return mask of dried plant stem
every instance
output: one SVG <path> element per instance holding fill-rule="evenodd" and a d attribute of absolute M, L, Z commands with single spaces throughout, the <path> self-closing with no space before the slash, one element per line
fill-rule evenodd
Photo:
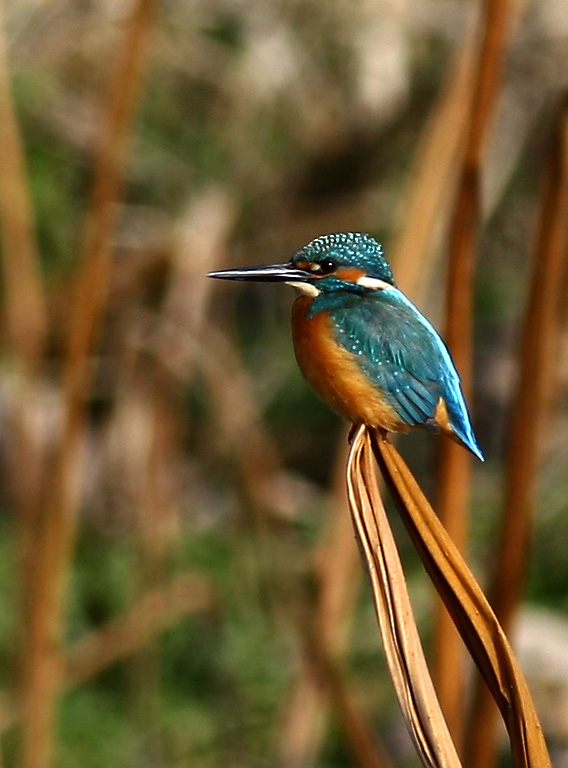
<path fill-rule="evenodd" d="M 32 207 L 26 175 L 24 152 L 11 91 L 6 41 L 4 31 L 4 4 L 0 1 L 0 148 L 0 224 L 6 333 L 10 349 L 13 381 L 9 404 L 10 434 L 7 440 L 8 452 L 10 490 L 14 497 L 20 520 L 22 575 L 22 593 L 25 600 L 30 591 L 28 585 L 31 562 L 32 541 L 37 531 L 36 517 L 43 472 L 43 457 L 38 435 L 36 417 L 38 405 L 41 401 L 38 395 L 38 375 L 43 356 L 47 326 Z"/>
<path fill-rule="evenodd" d="M 117 204 L 121 183 L 121 172 L 137 100 L 138 89 L 156 0 L 140 0 L 135 6 L 127 29 L 116 76 L 112 84 L 106 122 L 95 167 L 94 183 L 81 271 L 79 275 L 75 302 L 70 318 L 71 326 L 65 373 L 64 420 L 61 438 L 49 489 L 42 535 L 36 555 L 35 581 L 22 694 L 24 720 L 22 765 L 26 768 L 44 768 L 51 762 L 56 704 L 61 683 L 62 663 L 59 647 L 60 642 L 66 581 L 75 533 L 86 416 L 86 407 L 92 372 L 91 355 L 98 336 L 107 294 L 112 252 L 112 237 L 116 226 Z"/>
<path fill-rule="evenodd" d="M 475 257 L 480 208 L 480 172 L 482 156 L 499 87 L 512 5 L 510 0 L 486 0 L 483 23 L 483 37 L 479 50 L 466 134 L 466 140 L 456 202 L 450 226 L 447 308 L 445 338 L 460 374 L 466 399 L 471 400 L 473 266 Z M 471 456 L 452 441 L 444 440 L 441 444 L 438 513 L 458 549 L 465 551 L 471 466 Z M 440 604 L 435 635 L 435 677 L 441 702 L 451 730 L 459 745 L 462 737 L 464 717 L 464 677 L 460 643 L 448 615 Z"/>
<path fill-rule="evenodd" d="M 422 649 L 407 590 L 405 577 L 385 510 L 378 491 L 369 432 L 366 426 L 360 426 L 354 436 L 347 466 L 348 495 L 354 527 L 370 580 L 388 665 L 405 721 L 424 766 L 457 766 L 461 765 L 439 705 Z"/>
<path fill-rule="evenodd" d="M 187 349 L 194 348 L 195 362 L 206 378 L 211 391 L 216 426 L 222 448 L 235 459 L 242 479 L 241 487 L 248 506 L 253 510 L 261 532 L 265 527 L 267 513 L 271 510 L 270 480 L 276 476 L 282 466 L 277 448 L 265 427 L 257 404 L 251 394 L 255 389 L 233 344 L 218 329 L 208 328 L 207 345 L 195 345 L 195 339 L 186 336 Z"/>
<path fill-rule="evenodd" d="M 549 155 L 542 193 L 540 217 L 533 255 L 533 272 L 519 355 L 520 365 L 518 388 L 514 403 L 511 425 L 506 492 L 500 542 L 489 592 L 491 603 L 505 631 L 510 628 L 519 602 L 525 577 L 535 500 L 539 441 L 548 403 L 548 396 L 554 369 L 554 354 L 559 335 L 560 305 L 564 290 L 562 277 L 566 262 L 568 235 L 568 106 L 564 104 L 560 115 L 558 131 Z M 498 748 L 494 708 L 486 690 L 478 686 L 474 700 L 469 738 L 469 765 L 473 768 L 489 768 L 496 764 Z"/>
<path fill-rule="evenodd" d="M 433 272 L 432 241 L 448 205 L 448 200 L 455 184 L 470 105 L 469 95 L 473 88 L 476 61 L 474 41 L 469 34 L 456 56 L 452 69 L 422 134 L 414 162 L 405 203 L 404 218 L 395 235 L 391 249 L 391 256 L 400 287 L 417 302 L 423 299 L 429 283 L 428 275 L 423 272 L 431 264 L 430 272 Z"/>
<path fill-rule="evenodd" d="M 513 764 L 516 768 L 550 768 L 551 764 L 545 741 L 524 676 L 502 628 L 478 584 L 406 465 L 394 447 L 385 438 L 374 433 L 372 437 L 373 449 L 393 498 L 427 571 L 443 600 L 467 647 L 480 670 L 498 706 L 508 731 L 511 743 Z"/>
<path fill-rule="evenodd" d="M 361 768 L 390 768 L 391 764 L 389 759 L 374 734 L 368 719 L 360 709 L 358 704 L 345 675 L 337 662 L 333 660 L 317 634 L 313 635 L 311 646 L 311 660 L 317 671 L 320 679 L 328 693 L 334 714 L 338 720 L 357 765 Z"/>
<path fill-rule="evenodd" d="M 434 636 L 434 677 L 437 691 L 452 734 L 461 751 L 464 732 L 465 710 L 465 682 L 466 678 L 462 644 L 451 618 L 442 601 L 438 601 L 436 608 Z M 440 466 L 438 494 L 438 508 L 440 512 L 440 518 L 444 523 L 452 540 L 461 552 L 465 551 L 467 544 L 467 515 L 471 477 L 471 459 L 460 446 L 444 438 L 441 443 L 439 456 Z"/>
<path fill-rule="evenodd" d="M 187 572 L 178 574 L 168 581 L 144 594 L 132 608 L 83 638 L 70 648 L 66 656 L 66 665 L 64 682 L 65 687 L 71 687 L 95 676 L 121 659 L 135 652 L 167 627 L 171 626 L 184 616 L 197 612 L 211 609 L 214 605 L 215 599 L 213 588 L 209 581 L 198 574 Z"/>
<path fill-rule="evenodd" d="M 299 661 L 296 680 L 287 702 L 276 734 L 275 747 L 276 756 L 275 765 L 279 768 L 288 768 L 294 766 L 302 768 L 316 764 L 329 714 L 329 698 L 326 694 L 321 681 L 307 653 L 303 653 Z"/>
<path fill-rule="evenodd" d="M 167 468 L 173 465 L 177 440 L 176 420 L 172 410 L 176 399 L 171 387 L 170 377 L 162 376 L 158 366 L 144 366 L 140 360 L 138 387 L 144 381 L 139 417 L 142 421 L 141 432 L 146 438 L 139 447 L 140 473 L 133 483 L 136 529 L 135 533 L 137 562 L 131 580 L 134 590 L 134 602 L 164 581 L 165 574 L 169 572 L 174 561 L 179 508 L 173 501 Z M 159 696 L 160 664 L 160 647 L 155 635 L 131 656 L 129 667 L 131 714 L 134 725 L 141 736 L 140 747 L 149 760 L 158 763 L 162 761 Z M 132 397 L 132 388 L 124 395 Z"/>
<path fill-rule="evenodd" d="M 215 185 L 204 190 L 200 196 L 196 197 L 182 214 L 177 227 L 178 236 L 171 258 L 171 275 L 164 301 L 164 313 L 166 321 L 195 334 L 199 333 L 206 322 L 210 296 L 215 287 L 214 281 L 203 279 L 203 275 L 219 266 L 226 254 L 228 241 L 236 221 L 238 209 L 237 199 Z M 185 376 L 190 379 L 192 366 L 191 357 L 185 357 Z"/>
<path fill-rule="evenodd" d="M 360 570 L 359 555 L 353 539 L 352 523 L 345 514 L 347 499 L 345 484 L 345 469 L 348 452 L 347 434 L 342 431 L 340 435 L 340 446 L 337 453 L 335 475 L 331 495 L 326 539 L 314 553 L 314 568 L 318 591 L 318 598 L 314 622 L 318 637 L 324 638 L 324 644 L 333 658 L 340 657 L 345 651 L 351 633 L 353 621 L 353 607 L 356 603 L 360 588 Z"/>
<path fill-rule="evenodd" d="M 357 754 L 357 744 L 374 744 L 373 760 L 376 756 L 377 748 L 376 739 L 370 737 L 372 730 L 364 716 L 353 702 L 354 697 L 340 689 L 348 685 L 337 669 L 349 643 L 356 596 L 360 587 L 360 565 L 357 549 L 354 543 L 351 521 L 346 515 L 345 468 L 347 456 L 347 436 L 341 433 L 326 521 L 327 529 L 322 542 L 314 553 L 313 572 L 317 587 L 312 634 L 303 644 L 311 651 L 303 656 L 301 670 L 294 683 L 278 734 L 278 766 L 308 766 L 317 764 L 329 719 L 331 698 L 335 702 L 343 696 L 352 704 L 346 707 L 334 706 L 334 712 L 340 721 L 347 738 L 353 746 L 353 752 Z M 319 674 L 314 674 L 312 657 L 323 660 Z M 331 665 L 333 680 L 326 685 L 326 671 Z M 358 735 L 353 741 L 349 736 L 354 733 Z"/>
<path fill-rule="evenodd" d="M 117 398 L 124 411 L 132 408 L 133 392 L 138 393 L 138 437 L 143 436 L 133 448 L 136 454 L 133 475 L 126 484 L 131 493 L 136 523 L 138 562 L 131 579 L 135 591 L 143 594 L 157 585 L 172 568 L 180 529 L 179 500 L 184 493 L 178 485 L 180 477 L 172 468 L 179 466 L 176 458 L 180 451 L 186 421 L 178 418 L 183 409 L 181 384 L 165 369 L 161 357 L 166 350 L 158 345 L 151 359 L 137 348 L 133 355 L 129 346 L 126 356 L 136 359 L 123 361 L 127 375 Z M 235 201 L 216 187 L 211 187 L 193 201 L 178 225 L 178 241 L 170 256 L 171 272 L 162 304 L 161 318 L 164 326 L 180 328 L 197 335 L 204 322 L 212 281 L 203 280 L 203 275 L 215 268 L 215 262 L 223 255 L 235 215 Z M 156 637 L 133 653 L 129 663 L 131 710 L 136 729 L 141 734 L 140 743 L 146 759 L 159 763 L 163 761 L 161 714 L 158 695 L 160 688 L 160 648 Z M 183 377 L 190 380 L 192 359 L 184 355 Z M 127 445 L 130 420 L 123 422 L 122 444 Z"/>
<path fill-rule="evenodd" d="M 46 329 L 45 309 L 39 270 L 39 257 L 36 244 L 34 219 L 26 176 L 24 153 L 11 92 L 4 26 L 4 3 L 0 1 L 0 139 L 2 150 L 0 157 L 0 226 L 2 242 L 2 255 L 7 328 L 13 353 L 19 357 L 21 365 L 27 373 L 35 372 L 42 358 Z"/>

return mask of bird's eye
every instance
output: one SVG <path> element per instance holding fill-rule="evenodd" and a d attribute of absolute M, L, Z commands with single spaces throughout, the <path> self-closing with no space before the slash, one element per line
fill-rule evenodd
<path fill-rule="evenodd" d="M 332 259 L 326 259 L 321 261 L 313 261 L 301 266 L 300 268 L 303 268 L 312 273 L 316 275 L 324 275 L 329 274 L 333 272 L 337 269 L 337 263 Z"/>
<path fill-rule="evenodd" d="M 331 273 L 335 271 L 337 265 L 333 259 L 328 259 L 323 261 L 319 262 L 319 266 L 321 274 L 327 274 Z"/>

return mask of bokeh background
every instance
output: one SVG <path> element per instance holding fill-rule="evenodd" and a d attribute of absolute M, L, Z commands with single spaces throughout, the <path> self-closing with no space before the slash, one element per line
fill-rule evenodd
<path fill-rule="evenodd" d="M 0 725 L 5 765 L 32 768 L 277 766 L 281 768 L 416 765 L 400 721 L 350 527 L 343 486 L 347 426 L 316 400 L 296 368 L 289 336 L 290 290 L 279 286 L 223 285 L 203 277 L 209 269 L 282 261 L 317 234 L 348 230 L 369 231 L 382 241 L 400 284 L 438 326 L 444 328 L 449 227 L 458 185 L 486 4 L 469 0 L 4 0 L 0 7 L 0 211 L 3 305 L 1 318 Z M 539 233 L 554 228 L 553 209 L 567 210 L 568 162 L 564 107 L 568 76 L 568 6 L 564 0 L 523 0 L 507 9 L 504 68 L 482 151 L 473 300 L 475 310 L 472 411 L 487 463 L 474 466 L 466 551 L 480 582 L 487 583 L 494 566 L 507 476 L 510 426 L 521 358 L 531 336 L 521 333 L 536 269 Z M 538 420 L 530 400 L 523 421 L 535 440 L 528 514 L 532 519 L 518 645 L 557 766 L 568 765 L 568 351 L 565 258 L 560 258 L 548 307 L 553 306 Z M 433 647 L 435 598 L 416 556 L 393 515 L 426 648 Z M 439 438 L 415 433 L 399 443 L 424 488 L 435 502 Z M 556 251 L 566 256 L 566 233 L 560 225 Z M 546 178 L 558 181 L 556 197 L 546 198 Z"/>

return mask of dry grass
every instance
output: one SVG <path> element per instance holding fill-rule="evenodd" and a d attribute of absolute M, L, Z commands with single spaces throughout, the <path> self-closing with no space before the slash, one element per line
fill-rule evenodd
<path fill-rule="evenodd" d="M 528 768 L 535 765 L 551 765 L 545 741 L 523 673 L 506 636 L 484 594 L 396 449 L 382 437 L 372 436 L 375 455 L 393 498 L 426 569 L 444 602 L 470 653 L 478 666 L 499 709 L 509 734 L 513 764 L 517 768 Z"/>
<path fill-rule="evenodd" d="M 447 305 L 445 327 L 445 339 L 459 371 L 466 400 L 471 402 L 473 389 L 472 384 L 473 288 L 481 206 L 481 179 L 483 155 L 487 143 L 499 90 L 514 6 L 507 0 L 487 0 L 483 7 L 480 43 L 475 66 L 464 134 L 465 142 L 449 235 Z M 438 513 L 458 549 L 464 553 L 467 543 L 467 521 L 471 480 L 471 456 L 449 441 L 443 441 L 440 450 L 440 469 L 438 489 Z M 441 702 L 455 740 L 461 746 L 463 738 L 465 678 L 460 643 L 447 614 L 440 605 L 436 628 L 436 682 Z"/>
<path fill-rule="evenodd" d="M 538 226 L 535 238 L 530 291 L 519 353 L 519 374 L 511 421 L 505 496 L 499 543 L 495 555 L 495 564 L 488 592 L 493 608 L 506 631 L 511 631 L 526 579 L 535 510 L 539 449 L 550 405 L 550 390 L 555 377 L 555 365 L 561 322 L 561 302 L 563 294 L 563 276 L 566 270 L 566 245 L 568 241 L 568 115 L 565 105 L 560 109 L 544 175 Z M 477 688 L 469 739 L 469 762 L 476 768 L 484 768 L 496 764 L 498 744 L 494 710 L 484 689 Z"/>

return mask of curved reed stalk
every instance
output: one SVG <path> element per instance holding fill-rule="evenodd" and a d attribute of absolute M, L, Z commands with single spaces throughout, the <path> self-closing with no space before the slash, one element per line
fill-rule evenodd
<path fill-rule="evenodd" d="M 384 436 L 372 431 L 368 437 L 390 492 L 428 573 L 445 604 L 469 651 L 480 670 L 499 709 L 509 734 L 514 768 L 546 768 L 552 766 L 541 729 L 523 673 L 507 639 L 492 609 L 475 579 L 402 458 Z"/>
<path fill-rule="evenodd" d="M 460 374 L 466 399 L 470 400 L 472 373 L 472 324 L 473 278 L 481 203 L 480 184 L 483 154 L 499 89 L 503 64 L 514 5 L 510 0 L 485 0 L 483 5 L 482 38 L 479 47 L 465 133 L 465 144 L 457 193 L 450 228 L 446 325 L 445 338 Z M 471 478 L 471 456 L 452 441 L 443 441 L 441 445 L 438 509 L 440 517 L 458 548 L 464 552 L 467 538 L 467 516 Z M 447 614 L 440 605 L 436 630 L 436 682 L 442 704 L 453 734 L 459 744 L 462 740 L 464 688 L 462 649 Z"/>
<path fill-rule="evenodd" d="M 418 753 L 424 765 L 433 768 L 459 768 L 461 764 L 450 735 L 433 686 L 413 614 L 404 574 L 386 512 L 380 497 L 373 464 L 370 432 L 366 426 L 360 426 L 355 433 L 347 465 L 348 498 L 355 531 L 370 580 L 387 661 L 403 716 Z"/>

